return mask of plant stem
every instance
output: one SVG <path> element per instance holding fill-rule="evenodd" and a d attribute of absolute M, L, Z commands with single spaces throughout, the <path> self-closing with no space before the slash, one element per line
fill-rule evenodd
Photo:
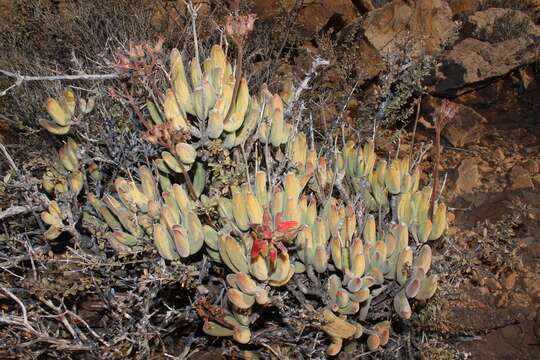
<path fill-rule="evenodd" d="M 230 105 L 227 113 L 223 121 L 225 124 L 232 114 L 234 106 L 236 103 L 237 98 L 241 80 L 242 78 L 242 72 L 243 50 L 243 46 L 238 42 L 236 42 L 237 50 L 236 55 L 235 78 L 235 82 L 232 96 Z"/>
<path fill-rule="evenodd" d="M 437 126 L 435 128 L 435 155 L 433 175 L 433 186 L 432 193 L 430 201 L 430 209 L 431 217 L 433 220 L 435 201 L 438 189 L 439 183 L 439 172 L 440 150 L 440 139 L 441 127 Z"/>
<path fill-rule="evenodd" d="M 414 149 L 415 142 L 415 138 L 420 112 L 421 105 L 422 99 L 422 94 L 420 94 L 418 101 L 416 113 L 411 142 L 411 145 L 409 153 L 410 165 L 411 167 L 412 161 L 412 157 Z"/>

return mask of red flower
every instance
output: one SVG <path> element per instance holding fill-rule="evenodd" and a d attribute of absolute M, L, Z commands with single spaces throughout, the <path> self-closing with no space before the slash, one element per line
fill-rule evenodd
<path fill-rule="evenodd" d="M 282 214 L 281 212 L 277 214 L 276 215 L 276 229 L 277 231 L 282 233 L 286 233 L 290 230 L 298 226 L 297 222 L 293 220 L 286 221 L 282 221 Z"/>
<path fill-rule="evenodd" d="M 276 262 L 277 258 L 277 250 L 273 247 L 272 247 L 269 252 L 269 257 L 272 264 Z"/>
<path fill-rule="evenodd" d="M 292 221 L 285 221 L 277 225 L 277 230 L 280 232 L 284 233 L 291 229 L 292 229 L 298 226 L 298 223 L 295 221 L 290 220 Z"/>
<path fill-rule="evenodd" d="M 251 258 L 256 258 L 261 252 L 265 252 L 266 250 L 266 243 L 264 240 L 254 239 L 251 250 Z"/>

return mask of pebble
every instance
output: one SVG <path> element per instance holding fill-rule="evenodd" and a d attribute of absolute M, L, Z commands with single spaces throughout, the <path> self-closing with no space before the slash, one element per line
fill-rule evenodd
<path fill-rule="evenodd" d="M 456 181 L 456 185 L 457 189 L 460 193 L 469 193 L 480 184 L 480 175 L 478 169 L 478 159 L 474 158 L 470 158 L 463 160 L 458 169 L 458 177 Z"/>
<path fill-rule="evenodd" d="M 532 160 L 528 160 L 525 164 L 525 168 L 528 170 L 531 175 L 535 175 L 540 171 L 540 167 L 537 161 Z"/>
<path fill-rule="evenodd" d="M 536 275 L 537 274 L 533 274 L 529 277 L 527 277 L 523 280 L 523 284 L 525 289 L 531 297 L 537 298 L 540 297 L 540 276 Z"/>
<path fill-rule="evenodd" d="M 517 277 L 517 273 L 513 271 L 511 272 L 503 278 L 502 283 L 503 287 L 508 290 L 510 290 L 514 288 L 516 283 Z"/>
<path fill-rule="evenodd" d="M 528 170 L 523 167 L 519 165 L 515 165 L 510 172 L 510 186 L 512 190 L 525 189 L 531 188 L 535 185 L 533 185 L 531 176 Z"/>
<path fill-rule="evenodd" d="M 499 290 L 502 288 L 500 284 L 496 279 L 489 277 L 490 278 L 486 278 L 482 279 L 481 284 L 487 286 L 488 289 L 493 292 L 494 291 Z"/>
<path fill-rule="evenodd" d="M 496 161 L 500 161 L 499 162 L 504 160 L 506 156 L 501 148 L 498 148 L 493 152 L 493 156 Z"/>
<path fill-rule="evenodd" d="M 484 286 L 482 286 L 478 288 L 479 293 L 482 295 L 488 295 L 490 292 L 488 288 Z"/>
<path fill-rule="evenodd" d="M 498 297 L 496 306 L 499 307 L 504 307 L 508 306 L 509 302 L 509 298 L 507 293 L 503 293 Z"/>

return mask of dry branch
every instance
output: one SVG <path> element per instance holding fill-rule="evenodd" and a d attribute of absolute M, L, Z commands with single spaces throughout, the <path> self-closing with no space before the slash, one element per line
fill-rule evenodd
<path fill-rule="evenodd" d="M 0 96 L 5 96 L 9 90 L 10 90 L 21 85 L 25 82 L 36 81 L 47 81 L 70 80 L 80 80 L 95 81 L 112 80 L 127 76 L 124 74 L 117 73 L 101 74 L 88 74 L 66 75 L 68 74 L 58 75 L 38 76 L 24 75 L 1 69 L 0 70 L 0 74 L 1 74 L 7 77 L 15 79 L 14 83 L 6 89 L 0 92 Z"/>

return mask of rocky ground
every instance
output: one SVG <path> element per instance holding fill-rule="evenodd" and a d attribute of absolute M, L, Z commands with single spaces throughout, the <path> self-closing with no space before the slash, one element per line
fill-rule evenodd
<path fill-rule="evenodd" d="M 420 115 L 429 120 L 443 98 L 449 99 L 459 108 L 455 118 L 444 131 L 441 172 L 444 177 L 444 198 L 451 209 L 452 223 L 447 241 L 436 244 L 437 270 L 444 280 L 439 292 L 415 318 L 410 326 L 413 335 L 420 339 L 409 353 L 424 359 L 534 359 L 540 351 L 540 102 L 540 2 L 524 1 L 436 0 L 400 1 L 337 0 L 333 1 L 306 1 L 300 6 L 291 1 L 281 2 L 285 9 L 295 9 L 298 34 L 294 37 L 297 47 L 287 60 L 286 68 L 298 77 L 306 71 L 304 52 L 326 54 L 318 38 L 322 32 L 331 29 L 331 39 L 339 43 L 353 42 L 355 46 L 336 55 L 335 62 L 353 58 L 351 67 L 355 72 L 354 84 L 363 90 L 351 98 L 346 111 L 351 122 L 360 114 L 365 95 L 378 86 L 388 60 L 410 35 L 423 41 L 411 58 L 418 59 L 428 55 L 435 55 L 440 67 L 425 79 Z M 0 118 L 0 139 L 10 150 L 21 167 L 32 169 L 45 149 L 24 150 L 26 131 L 37 145 L 36 132 L 29 120 L 18 130 L 13 130 L 14 119 L 8 110 Z M 410 116 L 408 123 L 393 123 L 376 138 L 380 149 L 395 150 L 395 133 L 401 127 L 401 151 L 407 151 L 411 141 L 414 116 Z M 253 2 L 261 22 L 271 22 L 280 7 L 278 0 Z M 342 67 L 331 66 L 329 75 L 318 83 L 327 88 L 339 87 Z M 435 134 L 419 124 L 415 139 L 417 146 L 432 141 Z M 2 186 L 2 209 L 10 205 L 14 195 Z M 4 15 L 13 13 L 17 9 L 8 1 L 0 1 Z M 327 116 L 339 114 L 339 105 L 330 104 Z M 432 156 L 428 153 L 423 169 L 431 169 Z M 8 107 L 11 103 L 0 99 L 0 106 Z M 159 12 L 154 20 L 158 23 L 163 14 Z M 449 43 L 445 49 L 439 49 L 440 43 Z M 10 82 L 0 82 L 4 90 Z M 2 162 L 1 170 L 8 169 Z"/>
<path fill-rule="evenodd" d="M 428 327 L 445 336 L 448 341 L 459 350 L 470 354 L 473 359 L 504 359 L 508 358 L 533 359 L 538 352 L 538 343 L 540 332 L 539 302 L 540 292 L 538 228 L 540 224 L 539 162 L 540 158 L 538 112 L 538 89 L 520 93 L 511 85 L 511 78 L 497 80 L 489 86 L 498 87 L 496 99 L 491 106 L 473 106 L 484 119 L 483 130 L 465 144 L 455 148 L 450 141 L 445 148 L 444 168 L 448 173 L 446 198 L 456 214 L 448 245 L 441 249 L 441 256 L 447 264 L 448 283 L 440 297 L 441 303 L 421 316 L 428 323 Z M 469 130 L 465 128 L 461 131 L 465 136 Z"/>

